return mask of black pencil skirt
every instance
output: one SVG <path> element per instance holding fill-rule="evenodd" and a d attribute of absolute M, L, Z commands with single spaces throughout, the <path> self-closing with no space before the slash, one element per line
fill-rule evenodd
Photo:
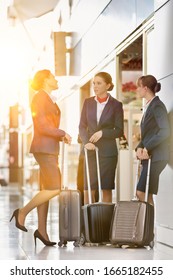
<path fill-rule="evenodd" d="M 34 153 L 34 156 L 40 168 L 40 176 L 42 187 L 42 189 L 47 190 L 57 190 L 61 188 L 61 175 L 58 162 L 58 156 L 56 155 L 40 153 Z"/>
<path fill-rule="evenodd" d="M 151 162 L 151 166 L 149 182 L 149 193 L 154 194 L 156 195 L 158 192 L 159 180 L 159 176 L 161 172 L 162 172 L 165 167 L 167 163 L 167 161 L 157 161 L 155 162 Z M 142 167 L 140 177 L 137 186 L 137 190 L 143 192 L 145 192 L 146 185 L 147 171 L 148 164 L 148 160 L 142 160 Z"/>
<path fill-rule="evenodd" d="M 118 156 L 108 157 L 103 157 L 99 156 L 100 175 L 101 177 L 101 188 L 105 190 L 110 190 L 115 188 L 115 174 L 117 163 Z M 94 190 L 98 190 L 98 181 L 96 163 L 96 159 L 95 152 L 91 152 L 88 158 L 89 165 L 90 181 L 91 189 Z M 85 169 L 84 176 L 84 190 L 88 190 L 87 180 L 86 176 L 85 163 L 84 166 L 84 171 Z"/>

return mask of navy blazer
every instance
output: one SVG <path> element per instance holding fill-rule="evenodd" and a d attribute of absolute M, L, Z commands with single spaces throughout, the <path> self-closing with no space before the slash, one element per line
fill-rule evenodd
<path fill-rule="evenodd" d="M 118 153 L 116 142 L 116 138 L 123 136 L 124 127 L 122 103 L 117 100 L 111 96 L 109 96 L 109 99 L 103 110 L 99 123 L 97 125 L 97 103 L 94 97 L 87 98 L 84 102 L 83 108 L 81 114 L 80 122 L 79 127 L 79 134 L 82 141 L 84 145 L 89 142 L 90 137 L 96 132 L 102 130 L 103 134 L 100 140 L 94 144 L 99 148 L 99 154 L 106 157 L 113 156 L 117 155 Z"/>
<path fill-rule="evenodd" d="M 61 112 L 57 104 L 53 102 L 49 95 L 45 92 L 42 90 L 35 94 L 33 98 L 31 105 L 31 109 L 34 129 L 34 133 L 33 138 L 30 149 L 31 154 L 32 153 L 42 153 L 55 154 L 55 155 L 59 154 L 59 140 L 63 137 L 65 136 L 65 132 L 59 128 Z"/>
<path fill-rule="evenodd" d="M 160 100 L 158 96 L 156 96 L 151 102 L 148 107 L 143 120 L 141 122 L 141 140 L 136 149 L 139 147 L 143 148 L 145 147 L 148 151 L 152 158 L 152 161 L 168 160 L 169 158 L 169 151 L 168 142 L 170 134 L 170 129 L 167 111 L 165 106 L 163 102 Z"/>

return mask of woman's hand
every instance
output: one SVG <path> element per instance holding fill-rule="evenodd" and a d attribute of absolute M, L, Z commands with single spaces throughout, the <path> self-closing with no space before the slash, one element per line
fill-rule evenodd
<path fill-rule="evenodd" d="M 141 160 L 142 159 L 143 149 L 142 148 L 138 148 L 136 152 L 136 156 L 138 160 L 139 158 Z"/>
<path fill-rule="evenodd" d="M 102 134 L 102 130 L 99 131 L 93 134 L 89 140 L 91 143 L 95 143 L 101 138 L 103 133 Z"/>
<path fill-rule="evenodd" d="M 64 138 L 64 142 L 67 144 L 71 144 L 72 138 L 69 134 L 66 133 Z"/>
<path fill-rule="evenodd" d="M 86 143 L 88 144 L 85 144 L 85 148 L 88 150 L 95 150 L 95 148 L 96 148 L 94 144 L 90 143 Z"/>
<path fill-rule="evenodd" d="M 144 160 L 145 159 L 149 159 L 149 157 L 148 152 L 146 148 L 142 149 L 143 148 L 138 148 L 136 154 L 137 159 Z"/>
<path fill-rule="evenodd" d="M 149 157 L 148 152 L 146 148 L 144 148 L 143 151 L 142 155 L 142 159 L 149 159 Z"/>

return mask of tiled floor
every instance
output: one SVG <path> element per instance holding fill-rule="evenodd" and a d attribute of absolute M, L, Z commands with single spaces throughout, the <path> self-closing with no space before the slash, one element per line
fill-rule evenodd
<path fill-rule="evenodd" d="M 74 247 L 72 242 L 68 243 L 67 247 L 58 247 L 58 245 L 51 247 L 46 247 L 38 240 L 36 249 L 34 243 L 33 233 L 37 227 L 37 219 L 36 210 L 34 210 L 27 216 L 26 225 L 28 229 L 27 233 L 18 230 L 14 225 L 14 220 L 9 224 L 9 220 L 13 210 L 25 204 L 34 191 L 29 187 L 21 191 L 15 186 L 7 187 L 0 187 L 0 260 L 74 260 L 173 260 L 173 249 L 155 242 L 155 245 L 153 249 L 145 248 L 117 248 L 114 246 L 109 245 L 97 246 L 89 246 L 89 245 L 78 247 Z M 52 241 L 58 241 L 58 201 L 56 197 L 50 202 L 49 230 L 50 236 Z"/>

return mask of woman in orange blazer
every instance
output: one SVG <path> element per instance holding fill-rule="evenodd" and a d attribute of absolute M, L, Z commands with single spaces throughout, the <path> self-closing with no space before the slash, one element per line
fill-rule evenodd
<path fill-rule="evenodd" d="M 15 217 L 16 227 L 21 230 L 28 231 L 24 225 L 27 214 L 36 207 L 38 211 L 38 228 L 34 233 L 35 245 L 38 237 L 46 246 L 52 246 L 57 243 L 50 241 L 47 231 L 47 219 L 49 200 L 60 193 L 61 179 L 58 163 L 59 145 L 59 141 L 63 138 L 66 143 L 71 143 L 71 136 L 63 130 L 59 128 L 61 112 L 58 106 L 53 100 L 52 91 L 58 89 L 58 83 L 53 74 L 48 70 L 40 70 L 35 75 L 32 84 L 33 89 L 38 91 L 33 98 L 31 108 L 34 130 L 34 134 L 30 149 L 39 165 L 42 185 L 42 189 L 23 207 L 14 211 L 10 221 Z"/>

